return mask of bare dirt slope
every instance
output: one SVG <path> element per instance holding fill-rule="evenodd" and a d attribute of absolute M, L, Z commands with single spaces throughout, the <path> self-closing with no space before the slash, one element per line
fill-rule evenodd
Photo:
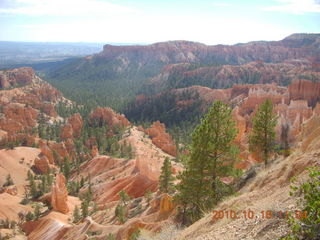
<path fill-rule="evenodd" d="M 17 147 L 11 150 L 4 149 L 0 150 L 0 186 L 4 183 L 8 174 L 10 173 L 14 183 L 18 188 L 18 194 L 21 193 L 20 188 L 26 184 L 27 173 L 30 168 L 40 152 L 40 150 L 35 148 L 25 147 Z"/>

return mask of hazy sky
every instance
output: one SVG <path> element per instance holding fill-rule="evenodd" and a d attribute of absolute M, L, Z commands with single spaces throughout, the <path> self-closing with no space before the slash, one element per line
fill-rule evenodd
<path fill-rule="evenodd" d="M 188 40 L 202 42 L 208 44 L 231 44 L 256 40 L 279 40 L 293 33 L 302 32 L 313 33 L 320 32 L 320 0 L 188 0 L 0 0 L 0 40 L 19 41 L 54 41 L 93 42 L 142 43 L 150 43 L 171 40 Z"/>

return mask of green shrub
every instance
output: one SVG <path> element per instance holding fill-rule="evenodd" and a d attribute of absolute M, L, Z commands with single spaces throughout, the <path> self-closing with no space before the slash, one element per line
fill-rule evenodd
<path fill-rule="evenodd" d="M 34 219 L 34 214 L 30 212 L 28 212 L 26 216 L 26 221 L 33 221 Z"/>
<path fill-rule="evenodd" d="M 290 216 L 288 221 L 291 227 L 291 232 L 285 237 L 281 239 L 286 240 L 290 240 L 303 239 L 307 240 L 320 239 L 320 168 L 309 168 L 309 180 L 299 186 L 291 186 L 292 191 L 290 193 L 291 196 L 298 196 L 298 203 L 301 207 L 301 211 L 298 211 Z"/>

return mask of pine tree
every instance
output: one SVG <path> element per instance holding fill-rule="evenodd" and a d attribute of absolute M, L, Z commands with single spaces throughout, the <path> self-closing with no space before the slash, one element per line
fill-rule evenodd
<path fill-rule="evenodd" d="M 127 207 L 125 206 L 126 205 L 118 204 L 115 210 L 115 215 L 118 219 L 121 224 L 125 223 L 127 219 L 126 214 L 127 216 Z"/>
<path fill-rule="evenodd" d="M 56 150 L 53 149 L 52 153 L 53 151 L 53 157 L 56 164 L 60 166 L 60 169 L 62 164 L 62 163 L 60 155 L 58 154 Z"/>
<path fill-rule="evenodd" d="M 175 197 L 180 206 L 180 210 L 182 214 L 182 221 L 184 224 L 193 222 L 201 217 L 204 211 L 211 209 L 225 195 L 229 193 L 225 190 L 225 186 L 219 181 L 219 177 L 230 176 L 233 172 L 233 166 L 237 151 L 232 142 L 236 135 L 235 123 L 232 118 L 231 109 L 225 104 L 217 100 L 209 110 L 207 114 L 202 119 L 200 125 L 197 126 L 192 135 L 192 142 L 189 148 L 190 154 L 186 161 L 185 171 L 178 176 L 180 182 L 177 187 L 178 192 Z"/>
<path fill-rule="evenodd" d="M 149 205 L 152 198 L 152 193 L 150 189 L 148 189 L 145 193 L 145 195 L 144 196 L 148 204 Z"/>
<path fill-rule="evenodd" d="M 65 156 L 64 162 L 62 166 L 62 171 L 67 181 L 68 181 L 69 177 L 70 179 L 71 171 L 71 165 L 69 159 L 66 157 Z"/>
<path fill-rule="evenodd" d="M 163 165 L 161 169 L 161 174 L 159 178 L 159 190 L 163 193 L 168 193 L 172 192 L 173 188 L 173 182 L 174 178 L 172 175 L 172 168 L 170 159 L 167 156 L 164 161 Z"/>
<path fill-rule="evenodd" d="M 26 217 L 26 221 L 33 221 L 34 219 L 34 214 L 33 213 L 29 211 L 26 215 L 25 219 Z"/>
<path fill-rule="evenodd" d="M 14 185 L 14 183 L 12 179 L 10 174 L 8 174 L 6 178 L 6 181 L 3 185 L 3 187 Z"/>
<path fill-rule="evenodd" d="M 128 204 L 128 201 L 130 201 L 130 197 L 126 191 L 125 190 L 121 190 L 119 193 L 120 199 L 123 204 L 126 205 Z"/>
<path fill-rule="evenodd" d="M 141 230 L 138 228 L 130 235 L 129 240 L 135 240 L 139 239 L 139 237 L 141 234 Z"/>
<path fill-rule="evenodd" d="M 34 179 L 33 175 L 30 170 L 28 170 L 27 175 L 27 180 L 31 181 L 31 178 L 33 180 Z"/>
<path fill-rule="evenodd" d="M 281 146 L 283 151 L 283 155 L 286 157 L 290 155 L 289 137 L 289 124 L 286 123 L 286 124 L 281 125 Z"/>
<path fill-rule="evenodd" d="M 30 187 L 30 191 L 32 198 L 36 199 L 38 196 L 37 184 L 36 183 L 33 178 L 31 179 L 30 180 L 30 184 L 29 182 Z"/>
<path fill-rule="evenodd" d="M 273 152 L 275 147 L 274 145 L 275 135 L 275 127 L 277 123 L 277 116 L 273 112 L 273 105 L 271 101 L 267 99 L 260 105 L 258 110 L 253 119 L 252 129 L 251 133 L 249 137 L 249 148 L 251 152 L 261 153 L 263 159 L 266 167 L 271 152 Z"/>
<path fill-rule="evenodd" d="M 92 199 L 93 193 L 91 180 L 91 176 L 89 173 L 88 180 L 88 190 L 86 196 L 87 201 L 90 202 Z"/>
<path fill-rule="evenodd" d="M 132 145 L 131 146 L 130 142 L 127 148 L 127 155 L 128 159 L 132 159 L 134 157 Z"/>
<path fill-rule="evenodd" d="M 88 211 L 89 203 L 86 199 L 84 199 L 81 204 L 81 213 L 83 218 L 87 217 L 89 213 Z"/>
<path fill-rule="evenodd" d="M 41 215 L 40 206 L 39 204 L 36 204 L 35 208 L 34 213 L 35 220 L 37 220 L 40 216 Z"/>
<path fill-rule="evenodd" d="M 78 206 L 75 206 L 73 213 L 73 222 L 76 223 L 81 219 L 80 212 Z"/>

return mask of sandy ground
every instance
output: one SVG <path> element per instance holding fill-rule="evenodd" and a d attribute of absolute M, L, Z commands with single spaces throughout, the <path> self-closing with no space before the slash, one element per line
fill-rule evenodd
<path fill-rule="evenodd" d="M 25 147 L 18 147 L 12 150 L 8 150 L 4 149 L 0 150 L 0 186 L 2 186 L 5 181 L 8 174 L 10 173 L 14 183 L 17 187 L 17 195 L 15 196 L 5 193 L 0 194 L 0 219 L 4 219 L 8 218 L 12 220 L 18 221 L 18 213 L 23 212 L 34 211 L 30 206 L 21 205 L 20 202 L 24 193 L 24 186 L 26 183 L 27 173 L 32 165 L 34 160 L 40 152 L 40 150 L 35 148 Z"/>
<path fill-rule="evenodd" d="M 17 147 L 12 150 L 8 150 L 4 149 L 0 150 L 0 186 L 4 183 L 8 174 L 10 173 L 12 178 L 15 185 L 20 186 L 24 184 L 26 179 L 28 170 L 29 170 L 33 163 L 35 158 L 37 157 L 40 152 L 40 150 L 36 148 L 24 147 Z"/>

